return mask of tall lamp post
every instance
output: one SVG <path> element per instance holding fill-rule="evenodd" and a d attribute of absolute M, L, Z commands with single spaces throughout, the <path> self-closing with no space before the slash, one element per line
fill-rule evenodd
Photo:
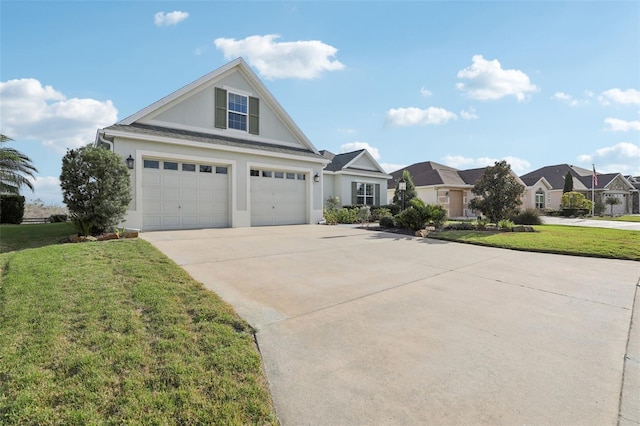
<path fill-rule="evenodd" d="M 401 178 L 398 183 L 398 189 L 401 193 L 402 207 L 402 211 L 403 211 L 405 207 L 404 205 L 406 186 L 406 181 L 403 179 L 405 178 Z"/>

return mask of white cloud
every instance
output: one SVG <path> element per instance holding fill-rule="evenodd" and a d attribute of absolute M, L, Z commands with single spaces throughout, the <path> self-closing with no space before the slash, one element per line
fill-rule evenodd
<path fill-rule="evenodd" d="M 337 60 L 331 60 L 338 53 L 336 48 L 316 40 L 288 42 L 277 42 L 279 35 L 271 34 L 263 36 L 250 36 L 241 40 L 237 40 L 229 38 L 217 38 L 214 42 L 216 48 L 222 50 L 226 59 L 230 59 L 241 56 L 245 58 L 249 64 L 256 68 L 262 76 L 268 79 L 293 78 L 306 79 L 318 78 L 323 71 L 334 71 L 343 69 L 344 65 Z"/>
<path fill-rule="evenodd" d="M 488 157 L 471 158 L 458 155 L 446 155 L 442 160 L 445 165 L 459 169 L 468 169 L 485 167 L 494 165 L 499 159 Z M 530 170 L 531 165 L 528 161 L 515 157 L 507 156 L 503 158 L 511 167 L 514 172 L 519 175 L 524 173 Z"/>
<path fill-rule="evenodd" d="M 75 148 L 86 145 L 94 140 L 97 129 L 110 125 L 117 121 L 117 110 L 111 101 L 100 101 L 93 99 L 67 98 L 51 86 L 43 86 L 37 79 L 18 79 L 0 83 L 0 101 L 3 106 L 0 110 L 0 118 L 3 133 L 9 135 L 14 139 L 40 140 L 45 145 L 60 153 L 64 153 L 67 148 Z"/>
<path fill-rule="evenodd" d="M 635 130 L 640 131 L 640 121 L 636 120 L 637 121 L 626 121 L 621 119 L 611 118 L 605 118 L 605 123 L 609 125 L 608 130 L 615 131 L 624 131 Z"/>
<path fill-rule="evenodd" d="M 577 157 L 578 162 L 582 164 L 586 167 L 590 168 L 592 163 L 595 163 L 596 171 L 604 173 L 614 173 L 618 172 L 624 175 L 629 175 L 640 176 L 640 145 L 627 142 L 622 142 L 615 145 L 598 149 L 593 154 L 582 154 Z"/>
<path fill-rule="evenodd" d="M 398 170 L 402 169 L 408 166 L 409 165 L 404 164 L 386 163 L 380 163 L 380 165 L 386 173 L 391 173 Z"/>
<path fill-rule="evenodd" d="M 350 152 L 362 149 L 366 149 L 372 156 L 376 161 L 380 159 L 380 154 L 378 149 L 369 145 L 368 143 L 364 142 L 352 142 L 341 145 L 340 153 Z"/>
<path fill-rule="evenodd" d="M 432 92 L 429 90 L 428 90 L 423 86 L 420 90 L 421 95 L 424 97 L 428 97 L 432 95 Z"/>
<path fill-rule="evenodd" d="M 27 197 L 33 195 L 34 199 L 37 198 L 41 199 L 45 205 L 63 205 L 62 191 L 60 185 L 59 177 L 47 176 L 36 176 L 33 181 L 34 189 L 34 193 L 32 194 L 26 190 L 23 194 Z"/>
<path fill-rule="evenodd" d="M 580 103 L 570 95 L 563 92 L 556 92 L 551 98 L 551 99 L 560 101 L 565 103 L 569 105 L 570 106 L 576 106 Z"/>
<path fill-rule="evenodd" d="M 421 109 L 413 107 L 407 108 L 389 109 L 386 114 L 389 122 L 394 125 L 401 126 L 426 125 L 434 125 L 443 124 L 452 119 L 457 119 L 457 115 L 442 108 L 432 107 L 425 109 Z"/>
<path fill-rule="evenodd" d="M 467 94 L 471 98 L 481 100 L 493 100 L 512 95 L 516 97 L 518 101 L 525 100 L 528 92 L 535 92 L 539 90 L 535 85 L 531 84 L 529 77 L 523 72 L 519 70 L 507 69 L 502 69 L 501 65 L 498 60 L 485 60 L 482 55 L 474 55 L 472 58 L 472 65 L 458 72 L 457 77 L 469 81 L 466 83 L 457 83 L 456 87 Z"/>
<path fill-rule="evenodd" d="M 158 12 L 154 15 L 154 22 L 156 26 L 167 26 L 176 25 L 181 22 L 185 20 L 189 17 L 189 12 L 175 11 L 167 13 L 162 11 Z"/>
<path fill-rule="evenodd" d="M 602 92 L 599 99 L 602 104 L 607 105 L 613 102 L 621 104 L 630 105 L 640 105 L 640 91 L 635 89 L 622 90 L 618 88 L 615 88 Z"/>
<path fill-rule="evenodd" d="M 474 107 L 470 106 L 467 111 L 463 110 L 459 113 L 461 117 L 466 120 L 477 119 L 479 118 Z"/>

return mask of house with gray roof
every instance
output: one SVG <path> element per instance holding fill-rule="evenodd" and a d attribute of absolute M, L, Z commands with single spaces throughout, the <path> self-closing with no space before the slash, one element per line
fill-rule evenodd
<path fill-rule="evenodd" d="M 322 180 L 323 170 L 331 161 L 320 153 L 242 58 L 238 58 L 189 84 L 115 124 L 97 131 L 95 145 L 112 150 L 127 160 L 130 171 L 133 199 L 126 215 L 126 227 L 144 230 L 232 227 L 317 223 L 322 219 L 323 197 Z"/>
<path fill-rule="evenodd" d="M 391 173 L 392 178 L 388 181 L 387 194 L 389 200 L 393 199 L 395 189 L 405 170 L 409 172 L 415 186 L 418 197 L 428 204 L 439 204 L 447 210 L 449 217 L 453 218 L 476 217 L 478 213 L 467 208 L 469 201 L 476 197 L 471 191 L 477 181 L 482 175 L 486 168 L 479 168 L 460 170 L 431 161 L 426 162 L 416 163 Z M 513 177 L 520 183 L 524 185 L 518 176 L 512 172 Z"/>
<path fill-rule="evenodd" d="M 378 206 L 387 204 L 387 180 L 391 178 L 366 149 L 362 149 L 346 153 L 336 154 L 326 150 L 321 150 L 320 154 L 331 162 L 323 169 L 323 198 L 325 202 L 330 197 L 339 197 L 339 206 L 350 205 L 361 205 Z"/>
<path fill-rule="evenodd" d="M 559 164 L 543 167 L 521 176 L 522 181 L 526 184 L 529 196 L 525 203 L 526 207 L 534 207 L 540 209 L 550 209 L 557 210 L 561 209 L 561 199 L 567 173 L 571 174 L 574 191 L 583 193 L 587 199 L 606 204 L 607 197 L 614 197 L 620 200 L 619 204 L 613 206 L 613 216 L 633 213 L 634 195 L 638 191 L 629 180 L 619 173 L 597 174 L 597 179 L 593 179 L 594 171 L 567 164 Z M 607 206 L 605 213 L 609 214 L 611 207 Z"/>

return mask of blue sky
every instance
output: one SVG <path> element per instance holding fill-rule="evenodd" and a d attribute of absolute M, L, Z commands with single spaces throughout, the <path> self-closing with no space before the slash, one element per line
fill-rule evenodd
<path fill-rule="evenodd" d="M 67 149 L 93 142 L 96 130 L 122 119 L 241 55 L 318 149 L 339 153 L 366 147 L 388 172 L 413 163 L 430 160 L 462 169 L 485 166 L 506 158 L 519 175 L 552 164 L 567 163 L 606 172 L 640 175 L 640 1 L 583 1 L 315 2 L 170 2 L 40 2 L 0 0 L 0 131 L 16 140 L 11 145 L 30 156 L 39 170 L 35 194 L 24 190 L 25 197 L 61 205 L 58 183 L 61 159 Z"/>

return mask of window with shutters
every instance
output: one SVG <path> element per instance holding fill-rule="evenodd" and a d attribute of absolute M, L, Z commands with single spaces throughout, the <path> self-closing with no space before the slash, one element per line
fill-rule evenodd
<path fill-rule="evenodd" d="M 374 206 L 379 205 L 379 190 L 380 185 L 376 184 L 360 182 L 352 182 L 352 203 L 355 205 L 367 205 Z"/>
<path fill-rule="evenodd" d="M 215 127 L 223 129 L 232 129 L 247 132 L 251 134 L 259 134 L 259 100 L 253 97 L 237 93 L 220 88 L 215 88 Z"/>

